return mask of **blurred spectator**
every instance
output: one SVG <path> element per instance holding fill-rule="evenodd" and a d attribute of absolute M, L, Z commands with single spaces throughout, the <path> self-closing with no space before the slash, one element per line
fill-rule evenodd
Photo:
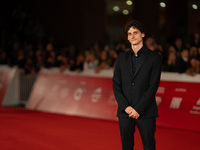
<path fill-rule="evenodd" d="M 76 48 L 74 47 L 76 46 L 70 45 L 67 50 L 67 57 L 74 60 L 76 59 L 78 52 Z"/>
<path fill-rule="evenodd" d="M 176 70 L 176 58 L 177 60 L 176 52 L 170 51 L 168 57 L 167 61 L 165 62 L 163 67 L 163 71 L 171 72 L 175 72 Z"/>
<path fill-rule="evenodd" d="M 176 67 L 176 72 L 181 73 L 185 73 L 187 68 L 187 64 L 189 59 L 189 52 L 187 48 L 185 48 L 180 52 L 180 56 L 177 60 Z"/>
<path fill-rule="evenodd" d="M 23 50 L 19 50 L 21 51 L 18 51 L 17 60 L 17 64 L 20 69 L 24 69 L 26 62 L 26 58 Z"/>
<path fill-rule="evenodd" d="M 178 56 L 180 56 L 180 53 L 183 47 L 183 42 L 181 38 L 176 38 L 174 42 L 174 47 L 176 50 Z"/>
<path fill-rule="evenodd" d="M 85 58 L 84 66 L 84 70 L 95 70 L 96 66 L 97 68 L 98 61 L 95 56 L 94 53 L 88 53 Z"/>
<path fill-rule="evenodd" d="M 0 64 L 2 64 L 6 65 L 7 63 L 7 56 L 6 52 L 0 49 Z"/>
<path fill-rule="evenodd" d="M 174 46 L 170 45 L 168 49 L 168 52 L 176 52 L 176 48 L 175 50 Z"/>
<path fill-rule="evenodd" d="M 69 69 L 70 66 L 69 65 L 67 57 L 64 56 L 64 55 L 61 55 L 57 56 L 57 63 L 59 68 L 60 66 L 60 72 L 62 72 L 67 69 Z"/>
<path fill-rule="evenodd" d="M 80 54 L 77 56 L 76 62 L 70 67 L 71 72 L 72 71 L 80 72 L 83 71 L 84 61 L 84 56 Z"/>
<path fill-rule="evenodd" d="M 192 76 L 194 76 L 198 74 L 199 72 L 200 74 L 200 64 L 199 60 L 198 60 L 194 57 L 190 59 L 189 62 L 189 66 L 187 70 L 186 69 L 186 74 Z"/>
<path fill-rule="evenodd" d="M 45 51 L 48 53 L 54 50 L 54 48 L 52 44 L 50 43 L 49 42 L 46 46 Z"/>
<path fill-rule="evenodd" d="M 56 55 L 54 51 L 52 51 L 50 52 L 46 55 L 45 63 L 44 61 L 45 64 L 43 65 L 47 68 L 55 67 L 56 65 Z"/>
<path fill-rule="evenodd" d="M 96 58 L 99 58 L 101 54 L 101 50 L 100 45 L 99 43 L 95 42 L 93 45 L 92 49 L 94 53 Z"/>
<path fill-rule="evenodd" d="M 155 38 L 151 36 L 150 36 L 146 38 L 145 42 L 145 46 L 151 50 L 156 52 L 161 55 L 162 59 L 163 57 L 163 53 L 162 55 L 163 51 L 163 47 L 160 45 L 158 45 Z"/>
<path fill-rule="evenodd" d="M 200 35 L 198 33 L 194 33 L 191 38 L 192 42 L 191 41 L 192 45 L 199 47 L 197 46 L 200 46 Z"/>
<path fill-rule="evenodd" d="M 36 67 L 35 65 L 36 69 L 36 72 L 39 72 L 42 67 L 43 67 L 44 63 L 44 56 L 41 50 L 37 50 L 36 53 Z"/>
<path fill-rule="evenodd" d="M 198 56 L 197 57 L 199 61 L 200 59 L 200 45 L 198 48 Z"/>
<path fill-rule="evenodd" d="M 114 67 L 115 65 L 116 60 L 118 56 L 117 52 L 111 49 L 111 50 L 108 51 L 108 62 L 107 60 L 109 67 Z"/>
<path fill-rule="evenodd" d="M 125 52 L 126 48 L 126 45 L 124 43 L 118 42 L 115 46 L 115 48 L 114 48 L 116 52 L 118 55 L 124 52 Z"/>
<path fill-rule="evenodd" d="M 98 66 L 96 68 L 95 72 L 98 73 L 102 70 L 105 69 L 109 69 L 108 58 L 107 52 L 106 51 L 102 51 L 99 59 Z"/>
<path fill-rule="evenodd" d="M 198 51 L 197 47 L 193 46 L 190 48 L 189 54 L 190 58 L 195 57 L 197 58 L 198 56 Z"/>
<path fill-rule="evenodd" d="M 157 45 L 156 40 L 152 37 L 147 37 L 145 41 L 145 43 L 146 47 L 153 51 L 155 51 L 157 49 Z"/>
<path fill-rule="evenodd" d="M 24 72 L 27 74 L 35 74 L 36 72 L 36 71 L 33 60 L 32 58 L 27 58 L 26 61 L 26 63 L 24 67 Z"/>

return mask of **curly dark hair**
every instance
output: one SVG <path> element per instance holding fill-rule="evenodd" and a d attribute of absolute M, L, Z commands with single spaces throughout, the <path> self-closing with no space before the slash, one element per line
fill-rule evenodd
<path fill-rule="evenodd" d="M 131 27 L 132 27 L 139 30 L 141 33 L 145 33 L 145 29 L 143 24 L 137 20 L 133 20 L 129 22 L 125 25 L 124 32 L 127 37 L 128 31 Z"/>

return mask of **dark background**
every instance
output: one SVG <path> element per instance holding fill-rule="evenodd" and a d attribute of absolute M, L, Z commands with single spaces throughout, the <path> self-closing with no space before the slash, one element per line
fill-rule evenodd
<path fill-rule="evenodd" d="M 14 11 L 19 8 L 26 11 L 27 15 L 29 15 L 39 22 L 43 27 L 46 37 L 51 37 L 57 45 L 72 44 L 81 47 L 86 47 L 95 42 L 99 42 L 112 44 L 118 41 L 124 41 L 123 28 L 125 23 L 130 20 L 135 19 L 139 20 L 145 24 L 148 35 L 154 35 L 158 42 L 163 43 L 177 37 L 181 37 L 185 39 L 189 38 L 193 33 L 200 33 L 200 9 L 195 10 L 191 8 L 192 3 L 198 4 L 200 1 L 190 0 L 162 0 L 166 2 L 166 8 L 161 8 L 159 4 L 161 0 L 133 0 L 133 5 L 131 6 L 129 15 L 124 15 L 119 12 L 113 12 L 110 6 L 118 2 L 121 6 L 127 0 L 54 0 L 1 0 L 0 5 L 0 26 L 7 26 L 13 23 L 10 19 Z"/>

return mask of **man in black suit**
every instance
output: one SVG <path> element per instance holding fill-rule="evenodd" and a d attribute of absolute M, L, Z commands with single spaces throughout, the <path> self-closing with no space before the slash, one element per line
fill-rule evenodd
<path fill-rule="evenodd" d="M 189 50 L 187 48 L 183 48 L 183 49 L 180 53 L 180 57 L 178 59 L 176 63 L 176 72 L 181 73 L 185 73 L 187 69 L 187 66 L 189 58 Z"/>
<path fill-rule="evenodd" d="M 122 150 L 133 150 L 134 144 L 134 140 L 135 124 L 138 127 L 142 140 L 144 150 L 155 150 L 155 138 L 156 118 L 158 115 L 157 107 L 155 99 L 155 95 L 157 91 L 159 85 L 161 72 L 161 58 L 159 54 L 150 50 L 143 45 L 143 38 L 145 37 L 144 28 L 142 24 L 139 21 L 133 20 L 125 26 L 125 32 L 129 41 L 131 45 L 131 49 L 128 51 L 120 55 L 119 56 L 116 62 L 113 78 L 113 89 L 116 100 L 118 104 L 117 116 L 119 120 L 119 124 L 122 144 Z"/>

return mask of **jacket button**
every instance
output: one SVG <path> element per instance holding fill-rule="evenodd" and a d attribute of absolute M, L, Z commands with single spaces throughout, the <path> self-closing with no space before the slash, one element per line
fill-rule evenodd
<path fill-rule="evenodd" d="M 134 85 L 134 83 L 131 84 Z"/>

